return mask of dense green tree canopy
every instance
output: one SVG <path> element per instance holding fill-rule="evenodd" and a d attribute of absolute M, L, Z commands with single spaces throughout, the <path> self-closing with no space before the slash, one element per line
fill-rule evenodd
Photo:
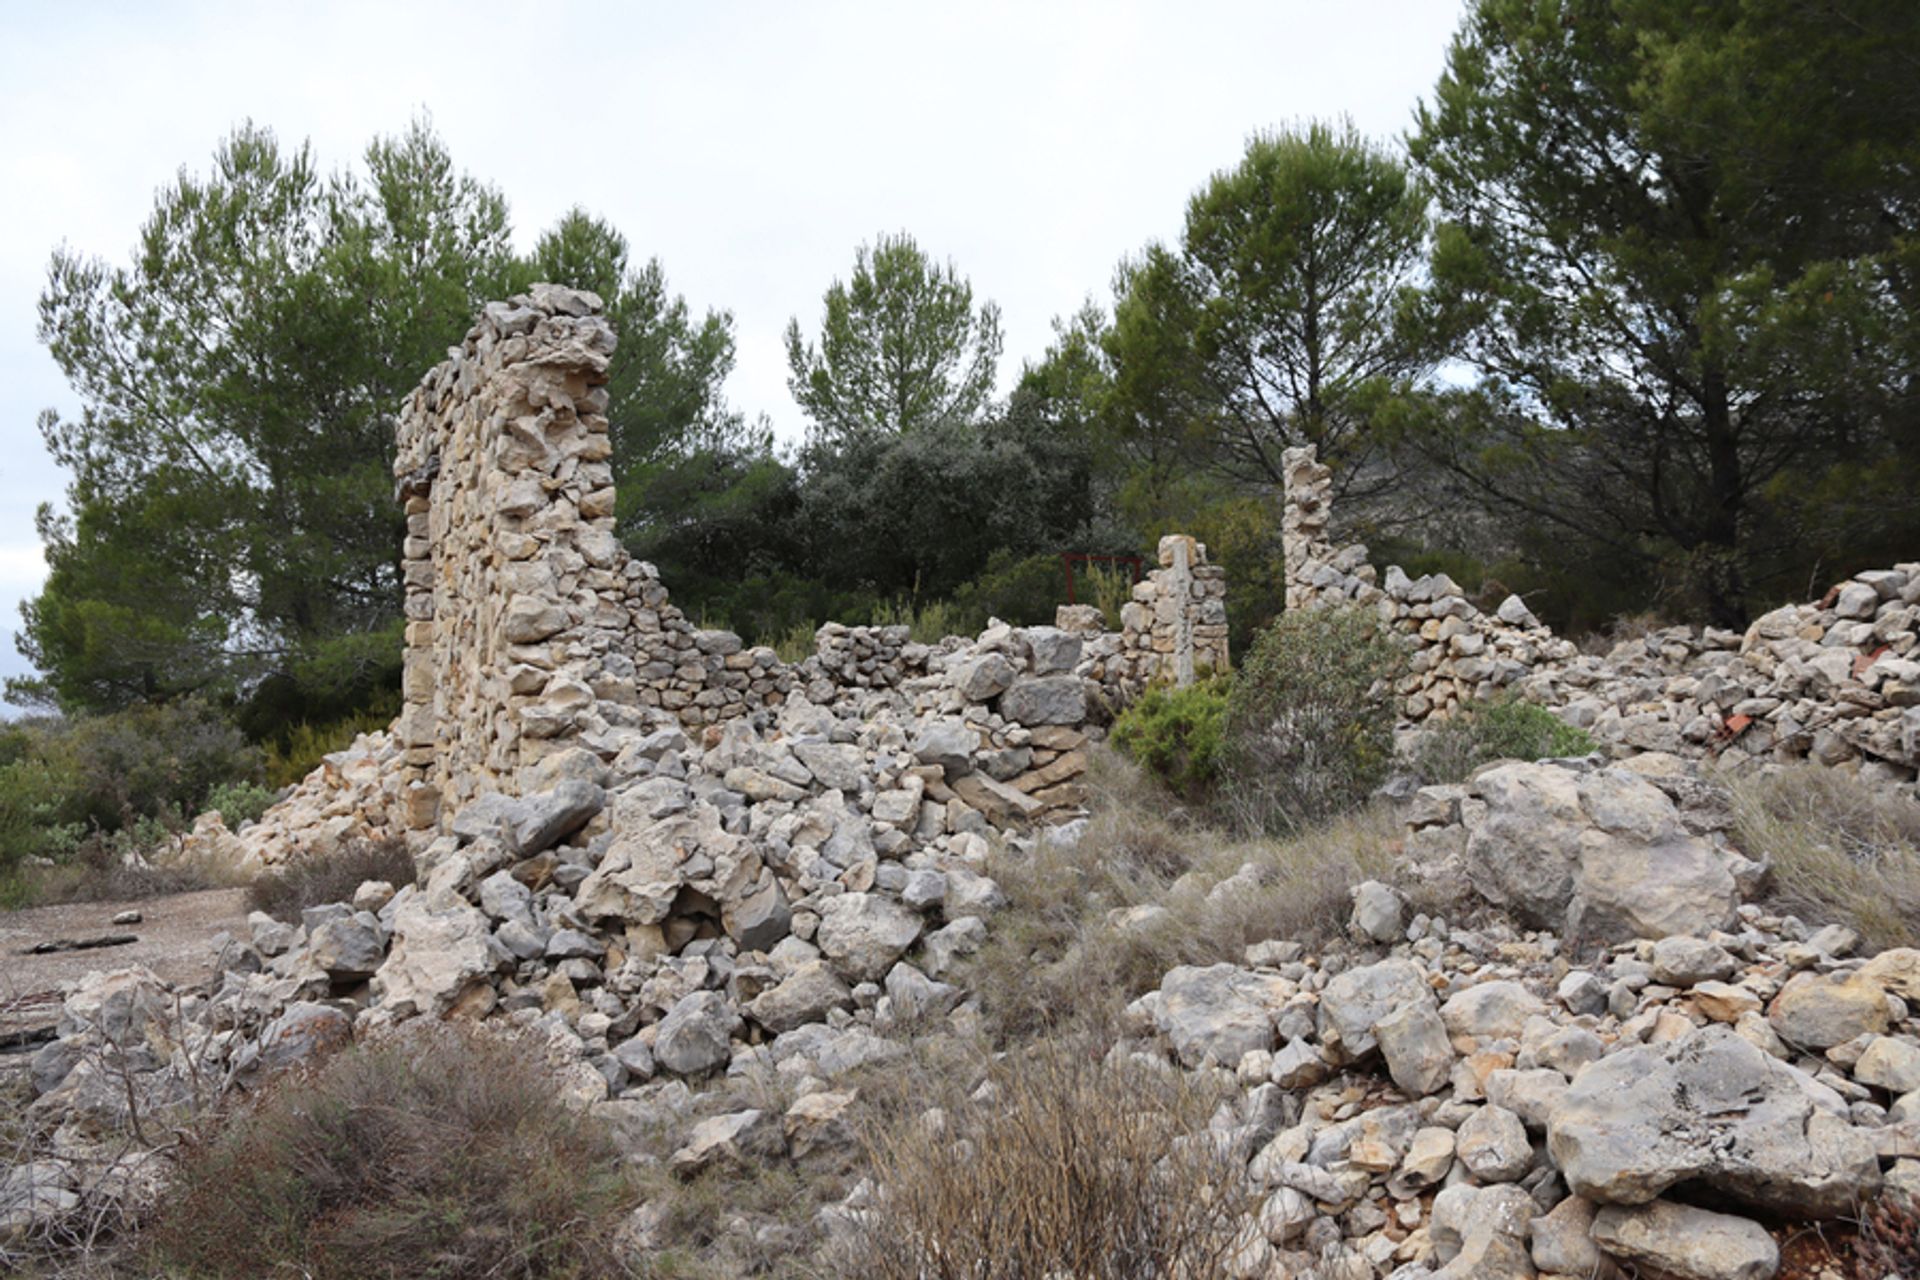
<path fill-rule="evenodd" d="M 843 437 L 872 432 L 900 434 L 942 422 L 976 420 L 991 399 L 1002 342 L 997 305 L 989 301 L 975 309 L 971 286 L 950 263 L 937 264 L 906 234 L 879 236 L 873 246 L 859 246 L 849 282 L 834 281 L 825 293 L 821 334 L 817 344 L 805 342 L 797 318 L 789 324 L 786 339 L 792 393 L 821 436 Z"/>
<path fill-rule="evenodd" d="M 1113 324 L 1104 341 L 1114 369 L 1113 423 L 1122 441 L 1145 453 L 1197 455 L 1232 478 L 1278 488 L 1283 448 L 1311 442 L 1334 467 L 1348 495 L 1377 490 L 1390 481 L 1372 423 L 1381 398 L 1429 372 L 1437 357 L 1432 331 L 1398 323 L 1424 263 L 1427 198 L 1396 157 L 1351 129 L 1315 125 L 1256 135 L 1237 168 L 1216 174 L 1189 204 L 1181 241 L 1175 248 L 1155 245 L 1123 268 Z"/>
<path fill-rule="evenodd" d="M 75 420 L 44 414 L 41 428 L 54 457 L 72 473 L 67 515 L 41 514 L 50 578 L 27 608 L 21 646 L 45 675 L 35 693 L 70 709 L 102 709 L 197 691 L 241 698 L 256 729 L 283 718 L 337 715 L 380 698 L 398 676 L 402 519 L 391 489 L 394 416 L 407 393 L 469 326 L 478 307 L 544 276 L 602 292 L 623 340 L 612 373 L 617 465 L 627 476 L 702 447 L 737 446 L 751 434 L 720 397 L 733 352 L 730 317 L 710 314 L 696 326 L 683 301 L 668 294 L 658 262 L 633 267 L 623 237 L 577 210 L 541 238 L 528 261 L 511 252 L 506 202 L 490 187 L 458 171 L 431 128 L 418 122 L 401 136 L 372 143 L 360 171 L 321 176 L 307 147 L 287 149 L 268 131 L 245 124 L 217 148 L 209 175 L 182 174 L 158 199 L 129 266 L 58 251 L 41 302 L 41 334 L 84 406 Z"/>
<path fill-rule="evenodd" d="M 1576 534 L 1644 576 L 1663 571 L 1722 623 L 1735 623 L 1771 575 L 1818 576 L 1837 542 L 1857 553 L 1893 525 L 1913 530 L 1916 256 L 1920 180 L 1920 8 L 1901 0 L 1743 0 L 1742 4 L 1625 0 L 1477 0 L 1455 42 L 1433 101 L 1422 109 L 1412 147 L 1445 212 L 1434 261 L 1437 303 L 1466 337 L 1458 350 L 1485 378 L 1475 395 L 1456 399 L 1429 441 L 1489 501 Z"/>

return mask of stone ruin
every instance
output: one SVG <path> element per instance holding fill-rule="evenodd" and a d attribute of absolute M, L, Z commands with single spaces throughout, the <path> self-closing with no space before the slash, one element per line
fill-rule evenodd
<path fill-rule="evenodd" d="M 1377 572 L 1363 545 L 1331 542 L 1331 477 L 1310 447 L 1285 452 L 1286 502 L 1283 531 L 1289 608 L 1353 605 L 1373 608 L 1411 643 L 1410 668 L 1398 687 L 1401 717 L 1415 726 L 1504 694 L 1542 703 L 1621 753 L 1648 752 L 1785 762 L 1806 759 L 1892 784 L 1912 783 L 1920 766 L 1920 562 L 1863 572 L 1835 586 L 1816 602 L 1780 607 L 1760 617 L 1744 632 L 1678 626 L 1622 642 L 1604 656 L 1586 654 L 1539 622 L 1516 594 L 1486 614 L 1444 573 L 1411 578 L 1396 566 Z"/>
<path fill-rule="evenodd" d="M 1055 628 L 991 628 L 984 636 L 915 644 L 904 626 L 822 626 L 809 659 L 791 664 L 727 631 L 699 629 L 674 605 L 654 566 L 631 556 L 617 538 L 605 371 L 617 339 L 593 294 L 541 284 L 522 297 L 488 305 L 466 337 L 405 401 L 398 426 L 397 497 L 406 510 L 404 709 L 387 733 L 368 735 L 325 763 L 261 820 L 236 837 L 210 815 L 190 842 L 251 866 L 279 864 L 353 839 L 401 836 L 423 849 L 476 797 L 541 792 L 566 779 L 623 779 L 656 759 L 663 729 L 709 735 L 738 720 L 764 732 L 793 700 L 846 712 L 877 692 L 911 701 L 919 713 L 958 716 L 977 737 L 983 766 L 960 785 L 996 821 L 1062 821 L 1078 811 L 1086 735 L 1154 681 L 1184 682 L 1229 666 L 1224 573 L 1192 537 L 1162 538 L 1158 566 L 1135 586 L 1114 632 L 1094 606 L 1061 606 Z"/>
<path fill-rule="evenodd" d="M 1073 844 L 1086 744 L 1107 709 L 1153 679 L 1182 680 L 1226 663 L 1222 578 L 1191 540 L 1169 538 L 1114 634 L 1086 609 L 1063 608 L 1055 624 L 913 645 L 903 628 L 821 628 L 813 657 L 793 665 L 685 621 L 651 571 L 613 541 L 600 374 L 612 339 L 589 296 L 546 287 L 489 312 L 408 405 L 400 473 L 409 516 L 407 711 L 393 729 L 336 756 L 240 837 L 203 828 L 268 863 L 367 832 L 404 835 L 415 848 L 418 884 L 369 883 L 290 922 L 255 914 L 244 939 L 222 939 L 217 980 L 177 991 L 141 967 L 89 975 L 64 995 L 56 1037 L 32 1055 L 30 1117 L 58 1124 L 47 1155 L 0 1171 L 0 1238 L 75 1211 L 104 1185 L 158 1188 L 89 1136 L 191 1098 L 203 1079 L 238 1087 L 415 1018 L 492 1016 L 537 1038 L 562 1096 L 635 1151 L 670 1132 L 669 1170 L 688 1176 L 712 1165 L 853 1160 L 858 1071 L 906 1060 L 916 1035 L 980 1032 L 963 967 L 1004 901 L 989 856 Z M 1920 950 L 1861 955 L 1852 930 L 1778 915 L 1751 901 L 1765 870 L 1730 846 L 1724 797 L 1686 761 L 1654 749 L 1621 761 L 1507 762 L 1407 801 L 1404 883 L 1468 914 L 1449 921 L 1379 881 L 1354 886 L 1346 939 L 1315 953 L 1283 936 L 1251 942 L 1240 961 L 1177 966 L 1125 1008 L 1106 1061 L 1159 1075 L 1185 1070 L 1220 1099 L 1204 1130 L 1172 1137 L 1216 1154 L 1246 1195 L 1225 1268 L 1232 1280 L 1573 1280 L 1640 1265 L 1660 1274 L 1766 1280 L 1781 1272 L 1776 1235 L 1861 1211 L 1883 1188 L 1920 1195 Z M 1602 660 L 1578 656 L 1510 601 L 1488 617 L 1443 578 L 1376 577 L 1362 550 L 1329 543 L 1324 469 L 1290 453 L 1289 607 L 1377 606 L 1415 646 L 1401 709 L 1417 723 L 1510 688 L 1586 721 L 1630 754 L 1640 741 L 1724 744 L 1790 754 L 1825 709 L 1826 762 L 1910 778 L 1911 745 L 1887 752 L 1887 724 L 1909 725 L 1917 565 L 1854 578 L 1821 603 L 1769 613 L 1743 638 L 1673 631 Z M 811 1223 L 824 1240 L 861 1229 L 886 1191 L 864 1180 Z M 1174 891 L 1227 907 L 1264 891 L 1251 862 L 1207 885 L 1186 873 Z M 1158 906 L 1109 912 L 1110 940 L 1173 920 Z M 641 1205 L 628 1244 L 644 1257 L 658 1222 Z M 779 1083 L 744 1111 L 729 1080 Z M 1724 736 L 1693 727 L 1713 715 L 1755 721 Z"/>

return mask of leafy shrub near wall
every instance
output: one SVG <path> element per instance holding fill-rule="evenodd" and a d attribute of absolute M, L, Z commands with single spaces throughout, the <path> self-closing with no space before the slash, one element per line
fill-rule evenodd
<path fill-rule="evenodd" d="M 1178 791 L 1195 798 L 1215 785 L 1220 772 L 1232 677 L 1218 674 L 1184 688 L 1155 685 L 1119 715 L 1110 735 L 1114 746 Z"/>
<path fill-rule="evenodd" d="M 1353 608 L 1289 610 L 1258 635 L 1233 684 L 1226 724 L 1227 803 L 1246 826 L 1287 832 L 1360 804 L 1385 777 L 1393 759 L 1394 682 L 1405 668 L 1405 652 L 1374 612 Z"/>
<path fill-rule="evenodd" d="M 1412 759 L 1413 769 L 1428 783 L 1462 782 L 1480 765 L 1503 759 L 1530 761 L 1587 755 L 1597 747 L 1590 734 L 1557 718 L 1552 712 L 1536 704 L 1510 698 L 1476 706 L 1428 728 Z"/>

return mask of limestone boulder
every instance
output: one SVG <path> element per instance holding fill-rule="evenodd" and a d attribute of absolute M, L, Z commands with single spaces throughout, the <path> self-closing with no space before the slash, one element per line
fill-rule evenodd
<path fill-rule="evenodd" d="M 1595 1214 L 1591 1229 L 1592 1241 L 1613 1258 L 1683 1280 L 1772 1280 L 1781 1265 L 1777 1246 L 1765 1228 L 1753 1220 L 1658 1199 L 1641 1207 L 1606 1206 Z"/>
<path fill-rule="evenodd" d="M 1626 769 L 1523 762 L 1498 766 L 1479 775 L 1472 784 L 1487 810 L 1470 829 L 1465 852 L 1466 873 L 1475 890 L 1496 904 L 1507 906 L 1525 922 L 1609 941 L 1705 933 L 1730 926 L 1740 899 L 1730 856 L 1686 829 L 1672 800 L 1655 785 Z"/>
<path fill-rule="evenodd" d="M 725 1065 L 731 1058 L 731 1041 L 743 1028 L 742 1019 L 721 992 L 703 990 L 690 993 L 676 1002 L 658 1026 L 652 1049 L 653 1058 L 660 1068 L 685 1076 L 701 1075 Z"/>
<path fill-rule="evenodd" d="M 819 907 L 820 921 L 815 941 L 834 971 L 849 982 L 879 981 L 920 935 L 925 924 L 920 914 L 884 894 L 862 892 L 842 894 L 825 900 Z"/>
<path fill-rule="evenodd" d="M 1030 677 L 1016 680 L 1001 696 L 998 704 L 1001 716 L 1018 724 L 1032 726 L 1081 724 L 1087 718 L 1085 690 L 1080 678 L 1071 674 Z"/>
<path fill-rule="evenodd" d="M 684 812 L 619 831 L 597 867 L 580 884 L 573 899 L 582 916 L 590 920 L 618 920 L 645 925 L 666 921 L 683 889 L 723 905 L 739 901 L 761 885 L 762 860 L 755 846 L 726 830 L 719 810 L 710 804 L 697 804 Z"/>
<path fill-rule="evenodd" d="M 1208 1061 L 1232 1067 L 1250 1050 L 1272 1050 L 1275 1040 L 1274 1014 L 1297 990 L 1287 979 L 1257 973 L 1227 963 L 1203 967 L 1180 966 L 1166 974 L 1153 1009 L 1156 1028 L 1166 1036 L 1183 1063 L 1192 1068 Z"/>
<path fill-rule="evenodd" d="M 488 919 L 483 913 L 451 894 L 410 894 L 394 914 L 391 949 L 372 979 L 375 994 L 395 1012 L 406 1006 L 423 1016 L 443 1016 L 484 986 L 507 958 L 492 937 Z"/>
<path fill-rule="evenodd" d="M 1355 1059 L 1379 1047 L 1374 1025 L 1405 1005 L 1434 1001 L 1422 967 L 1410 961 L 1392 960 L 1346 970 L 1332 978 L 1323 992 L 1319 1007 L 1322 1019 L 1336 1037 L 1344 1053 Z"/>
<path fill-rule="evenodd" d="M 1650 1202 L 1674 1185 L 1693 1182 L 1758 1211 L 1801 1217 L 1833 1217 L 1865 1201 L 1879 1187 L 1880 1171 L 1872 1134 L 1852 1126 L 1840 1097 L 1795 1068 L 1772 1057 L 1724 1025 L 1712 1025 L 1660 1046 L 1639 1046 L 1620 1051 L 1586 1067 L 1551 1114 L 1547 1127 L 1549 1152 L 1574 1192 L 1602 1204 L 1636 1205 Z"/>

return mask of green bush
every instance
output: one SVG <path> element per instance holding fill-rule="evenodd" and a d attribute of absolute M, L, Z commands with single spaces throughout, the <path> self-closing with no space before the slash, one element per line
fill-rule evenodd
<path fill-rule="evenodd" d="M 151 846 L 200 810 L 215 787 L 249 784 L 260 777 L 261 755 L 220 713 L 204 703 L 188 700 L 166 705 L 142 705 L 106 715 L 32 720 L 10 727 L 0 739 L 0 875 L 10 874 L 31 856 L 67 861 L 81 854 L 86 840 L 104 844 L 94 860 L 103 862 L 132 848 Z"/>
<path fill-rule="evenodd" d="M 209 792 L 202 806 L 202 811 L 218 811 L 228 828 L 236 829 L 243 823 L 258 821 L 264 812 L 276 801 L 278 794 L 276 790 L 251 781 L 241 780 L 218 785 Z"/>
<path fill-rule="evenodd" d="M 1598 746 L 1590 734 L 1559 719 L 1544 707 L 1511 697 L 1468 709 L 1429 729 L 1413 755 L 1412 768 L 1428 783 L 1461 782 L 1484 763 L 1505 759 L 1530 761 L 1587 755 Z"/>
<path fill-rule="evenodd" d="M 563 1104 L 537 1042 L 423 1023 L 382 1041 L 344 1050 L 312 1071 L 284 1077 L 256 1104 L 233 1115 L 219 1132 L 185 1149 L 147 1241 L 152 1263 L 172 1278 L 299 1275 L 320 1280 L 416 1277 L 600 1277 L 621 1273 L 610 1243 L 616 1220 L 632 1198 L 606 1130 Z"/>
<path fill-rule="evenodd" d="M 1178 791 L 1195 798 L 1212 787 L 1219 774 L 1232 680 L 1228 676 L 1212 676 L 1185 688 L 1155 685 L 1117 717 L 1110 736 L 1114 746 Z"/>
<path fill-rule="evenodd" d="M 1259 634 L 1234 683 L 1228 707 L 1224 764 L 1228 775 L 1227 802 L 1245 826 L 1288 832 L 1361 804 L 1386 775 L 1393 758 L 1394 681 L 1404 669 L 1404 651 L 1374 612 L 1357 608 L 1288 610 Z"/>
<path fill-rule="evenodd" d="M 278 741 L 268 745 L 265 758 L 266 783 L 271 787 L 278 788 L 296 784 L 319 766 L 324 756 L 348 747 L 360 734 L 383 731 L 391 724 L 392 716 L 373 710 L 319 725 L 299 723 L 288 728 Z"/>
<path fill-rule="evenodd" d="M 218 784 L 260 777 L 262 754 L 216 709 L 198 700 L 186 699 L 166 704 L 142 704 L 109 714 L 72 719 L 47 743 L 47 757 L 72 771 L 83 811 L 79 816 L 109 830 L 144 817 L 176 822 L 199 811 L 208 793 Z"/>

